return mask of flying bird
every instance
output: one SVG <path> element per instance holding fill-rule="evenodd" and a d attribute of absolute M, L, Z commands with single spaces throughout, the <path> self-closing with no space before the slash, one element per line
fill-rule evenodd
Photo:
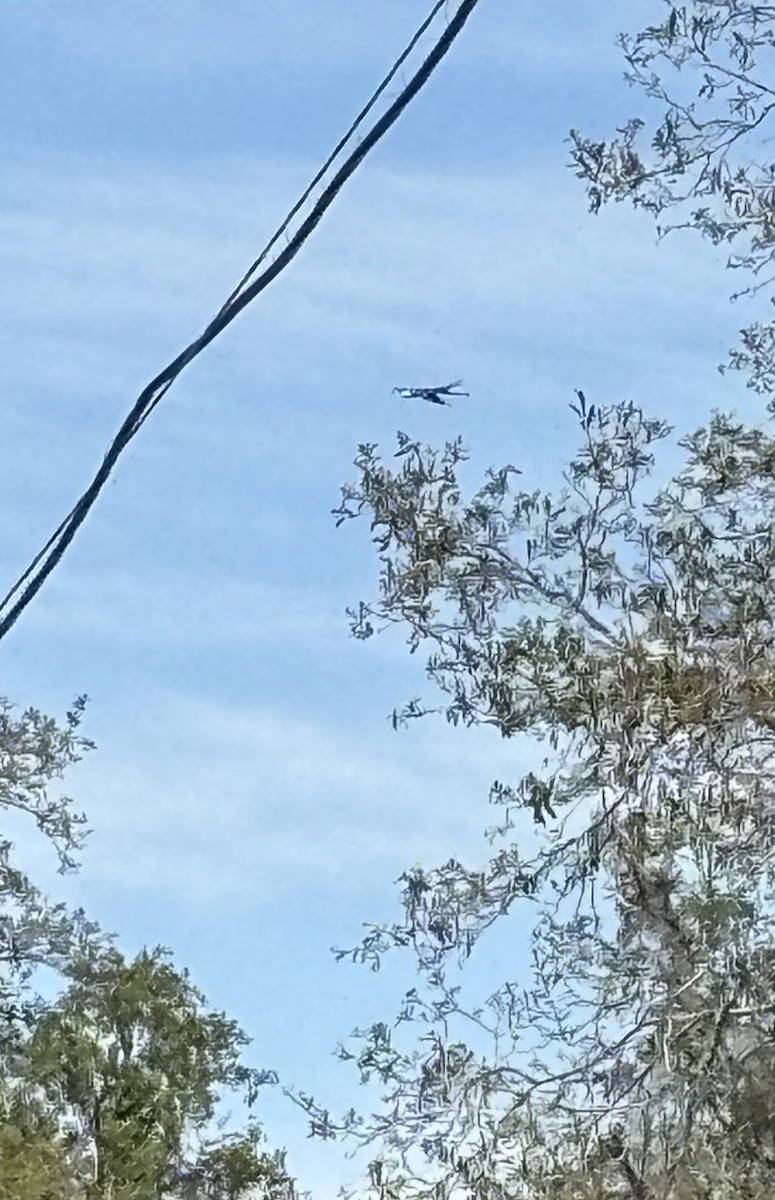
<path fill-rule="evenodd" d="M 393 393 L 398 393 L 402 398 L 421 399 L 439 405 L 449 406 L 449 400 L 444 397 L 457 396 L 470 396 L 468 392 L 452 390 L 460 386 L 462 379 L 446 385 L 434 387 L 397 387 L 393 389 Z"/>

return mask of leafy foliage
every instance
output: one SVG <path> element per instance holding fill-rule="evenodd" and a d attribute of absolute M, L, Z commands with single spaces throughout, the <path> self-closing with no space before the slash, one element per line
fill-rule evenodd
<path fill-rule="evenodd" d="M 77 1173 L 55 1119 L 42 1105 L 34 1103 L 31 1099 L 4 1087 L 0 1099 L 0 1200 L 40 1200 L 43 1196 L 55 1200 L 72 1200 L 80 1194 Z"/>
<path fill-rule="evenodd" d="M 255 1120 L 239 1134 L 211 1136 L 209 1129 L 222 1088 L 242 1090 L 252 1105 L 262 1084 L 273 1081 L 273 1073 L 255 1071 L 241 1064 L 240 1052 L 249 1039 L 224 1014 L 205 1010 L 205 997 L 168 962 L 166 950 L 144 951 L 130 963 L 82 912 L 51 904 L 11 859 L 12 844 L 6 838 L 0 850 L 0 1200 L 160 1200 L 237 1200 L 257 1193 L 273 1200 L 290 1200 L 295 1191 L 281 1155 L 266 1152 Z M 50 786 L 93 745 L 78 733 L 86 701 L 79 699 L 62 727 L 32 708 L 18 717 L 9 703 L 0 704 L 0 805 L 32 818 L 58 854 L 61 871 L 74 871 L 86 838 L 85 819 L 66 797 L 51 799 Z M 45 1004 L 32 988 L 38 967 L 52 968 L 70 986 L 55 1004 Z"/>
<path fill-rule="evenodd" d="M 734 298 L 767 289 L 775 278 L 770 270 L 775 252 L 775 164 L 770 157 L 771 127 L 775 118 L 775 90 L 768 72 L 775 41 L 775 10 L 771 5 L 727 0 L 695 0 L 678 6 L 667 0 L 663 7 L 664 19 L 635 34 L 620 34 L 619 42 L 628 66 L 625 79 L 660 106 L 661 116 L 650 126 L 639 115 L 623 123 L 612 140 L 600 140 L 571 131 L 572 160 L 577 173 L 587 184 L 591 210 L 597 212 L 606 202 L 627 200 L 656 217 L 661 235 L 677 228 L 692 228 L 716 245 L 731 246 L 728 267 L 753 277 L 753 283 L 743 286 Z M 750 388 L 770 395 L 775 389 L 775 322 L 756 322 L 742 331 L 742 344 L 731 353 L 730 365 L 748 372 Z M 677 220 L 665 222 L 672 210 Z"/>
<path fill-rule="evenodd" d="M 244 1196 L 258 1195 L 267 1200 L 293 1200 L 295 1193 L 293 1182 L 286 1172 L 284 1153 L 268 1154 L 262 1147 L 262 1137 L 258 1126 L 249 1123 L 245 1132 L 228 1136 L 203 1147 L 197 1162 L 193 1167 L 178 1172 L 174 1194 L 184 1200 L 236 1200 Z"/>
<path fill-rule="evenodd" d="M 424 1050 L 403 1050 L 400 1030 L 383 1023 L 360 1033 L 361 1050 L 341 1053 L 385 1084 L 385 1113 L 368 1122 L 353 1113 L 339 1124 L 308 1102 L 316 1126 L 380 1146 L 371 1170 L 375 1195 L 388 1196 L 612 1197 L 769 1196 L 775 1159 L 772 891 L 775 856 L 775 628 L 775 437 L 722 414 L 681 442 L 686 464 L 665 487 L 649 487 L 655 452 L 671 431 L 629 402 L 594 411 L 580 393 L 576 413 L 582 440 L 557 496 L 518 488 L 514 466 L 491 471 L 479 491 L 465 498 L 457 470 L 467 455 L 458 440 L 438 452 L 399 435 L 396 466 L 384 462 L 373 445 L 359 447 L 356 483 L 344 488 L 337 521 L 367 516 L 380 557 L 379 600 L 351 612 L 353 634 L 362 638 L 393 624 L 407 629 L 410 651 L 425 651 L 427 676 L 442 696 L 441 710 L 452 723 L 493 725 L 507 739 L 526 733 L 547 746 L 543 767 L 515 784 L 495 782 L 490 798 L 503 812 L 488 860 L 468 866 L 454 859 L 435 870 L 414 869 L 403 876 L 403 920 L 373 927 L 350 955 L 375 966 L 396 947 L 412 947 L 424 983 L 408 994 L 397 1024 L 419 1022 Z M 526 904 L 532 928 L 532 964 L 472 1010 L 452 974 L 495 923 L 520 919 Z M 537 854 L 523 854 L 527 820 L 543 830 Z M 396 725 L 433 711 L 417 698 L 396 715 Z"/>
<path fill-rule="evenodd" d="M 239 1054 L 248 1039 L 225 1014 L 204 1010 L 205 997 L 190 982 L 186 971 L 175 971 L 163 950 L 143 951 L 130 963 L 114 948 L 95 960 L 73 961 L 66 970 L 73 982 L 62 998 L 39 1017 L 33 1032 L 16 1064 L 15 1080 L 46 1100 L 51 1111 L 58 1113 L 73 1145 L 92 1151 L 93 1171 L 85 1195 L 128 1200 L 190 1192 L 191 1180 L 197 1180 L 197 1196 L 237 1200 L 253 1182 L 271 1182 L 280 1196 L 280 1184 L 291 1186 L 279 1159 L 259 1152 L 260 1132 L 254 1124 L 241 1137 L 207 1143 L 206 1134 L 222 1087 L 244 1089 L 251 1105 L 260 1086 L 273 1077 L 241 1065 Z M 192 1139 L 202 1147 L 201 1156 L 189 1162 Z"/>
<path fill-rule="evenodd" d="M 52 905 L 12 859 L 12 842 L 0 836 L 0 1068 L 5 1054 L 11 1052 L 35 1018 L 38 1003 L 29 983 L 36 968 L 43 966 L 58 970 L 75 954 L 85 956 L 107 942 L 95 923 L 88 921 L 83 911 L 69 912 L 63 904 Z M 52 784 L 94 747 L 79 731 L 87 697 L 79 697 L 67 714 L 64 726 L 30 708 L 18 716 L 8 700 L 0 700 L 0 809 L 28 816 L 56 850 L 62 873 L 77 870 L 76 854 L 83 848 L 87 834 L 84 815 L 74 811 L 72 800 L 67 795 L 54 799 L 50 794 Z"/>

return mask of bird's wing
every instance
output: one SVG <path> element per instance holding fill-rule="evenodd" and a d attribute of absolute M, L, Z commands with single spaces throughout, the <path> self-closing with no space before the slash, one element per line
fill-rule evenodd
<path fill-rule="evenodd" d="M 458 380 L 456 381 L 427 390 L 438 394 L 447 395 L 454 394 L 463 395 L 467 395 L 470 393 L 464 392 L 456 393 L 452 390 L 461 386 L 462 380 Z"/>
<path fill-rule="evenodd" d="M 462 379 L 457 381 L 436 387 L 427 389 L 429 391 L 440 394 L 449 394 L 453 389 L 458 387 L 462 383 Z"/>

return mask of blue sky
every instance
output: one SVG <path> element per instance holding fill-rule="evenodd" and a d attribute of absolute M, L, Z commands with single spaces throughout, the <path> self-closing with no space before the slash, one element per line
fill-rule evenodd
<path fill-rule="evenodd" d="M 355 943 L 362 923 L 395 913 L 395 878 L 416 860 L 484 856 L 490 782 L 517 778 L 534 757 L 529 747 L 427 721 L 396 735 L 385 718 L 395 705 L 425 690 L 421 661 L 407 657 L 398 638 L 352 643 L 343 609 L 373 593 L 376 560 L 364 526 L 335 529 L 331 514 L 359 441 L 391 447 L 397 428 L 436 444 L 461 432 L 479 470 L 508 460 L 524 470 L 526 485 L 554 485 L 575 441 L 567 406 L 577 386 L 599 404 L 631 398 L 686 432 L 717 405 L 760 419 L 760 407 L 738 378 L 715 371 L 752 309 L 729 306 L 721 251 L 681 237 L 657 247 L 652 224 L 622 207 L 590 217 L 582 188 L 566 166 L 568 128 L 603 134 L 649 107 L 624 85 L 615 35 L 661 17 L 657 1 L 539 5 L 484 0 L 437 75 L 351 182 L 295 263 L 181 378 L 133 443 L 67 557 L 2 646 L 2 689 L 14 701 L 61 713 L 77 692 L 91 695 L 86 731 L 100 747 L 66 782 L 95 829 L 79 877 L 62 881 L 46 847 L 14 826 L 22 859 L 54 895 L 82 905 L 131 951 L 160 942 L 171 946 L 213 1003 L 238 1018 L 255 1041 L 250 1056 L 340 1110 L 358 1101 L 354 1078 L 330 1054 L 352 1027 L 391 1016 L 414 973 L 408 960 L 377 974 L 333 961 L 328 947 Z M 0 199 L 0 521 L 0 572 L 8 585 L 73 504 L 140 388 L 208 322 L 430 7 L 412 0 L 282 0 L 116 5 L 28 0 L 0 13 L 0 100 L 4 113 Z M 268 1095 L 260 1115 L 273 1142 L 288 1145 L 291 1169 L 322 1200 L 355 1174 L 337 1149 L 306 1141 L 304 1121 L 278 1096 Z M 463 377 L 472 397 L 447 410 L 400 401 L 391 387 Z M 525 935 L 512 930 L 474 968 L 474 987 L 518 970 Z"/>

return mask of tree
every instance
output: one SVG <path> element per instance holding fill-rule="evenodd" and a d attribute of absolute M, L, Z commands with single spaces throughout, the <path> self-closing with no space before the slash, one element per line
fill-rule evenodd
<path fill-rule="evenodd" d="M 437 452 L 399 435 L 400 470 L 382 462 L 374 445 L 359 447 L 357 484 L 344 489 L 338 519 L 369 516 L 381 559 L 379 602 L 352 612 L 354 636 L 369 637 L 384 624 L 408 628 L 410 651 L 427 650 L 427 675 L 445 697 L 442 710 L 453 723 L 494 725 L 507 739 L 527 735 L 548 745 L 543 771 L 492 787 L 491 799 L 505 814 L 489 835 L 497 848 L 487 862 L 407 871 L 402 878 L 403 921 L 370 929 L 351 955 L 378 968 L 383 953 L 407 946 L 416 954 L 425 985 L 410 992 L 398 1020 L 420 1022 L 428 1051 L 403 1050 L 399 1030 L 382 1023 L 360 1033 L 360 1050 L 341 1052 L 387 1087 L 385 1116 L 370 1122 L 351 1114 L 339 1125 L 309 1100 L 314 1126 L 329 1135 L 340 1130 L 379 1147 L 370 1169 L 375 1194 L 565 1197 L 769 1197 L 775 1160 L 772 895 L 775 674 L 773 670 L 773 492 L 775 445 L 772 432 L 719 413 L 682 443 L 686 465 L 665 489 L 647 489 L 654 448 L 671 432 L 630 403 L 598 411 L 578 393 L 582 444 L 558 497 L 515 489 L 513 466 L 492 471 L 479 493 L 464 499 L 456 468 L 467 455 L 458 441 Z M 641 116 L 624 123 L 610 142 L 571 133 L 573 166 L 587 185 L 592 210 L 625 199 L 655 215 L 660 236 L 683 226 L 738 249 L 727 265 L 750 276 L 738 295 L 754 295 L 772 283 L 774 189 L 767 137 L 775 94 L 762 67 L 775 42 L 775 12 L 765 5 L 707 0 L 664 8 L 664 20 L 621 40 L 632 82 L 663 107 L 648 144 Z M 507 979 L 486 1004 L 471 1010 L 451 972 L 492 928 L 526 905 L 535 913 L 531 978 Z M 775 322 L 751 324 L 730 359 L 764 395 L 775 391 Z M 544 837 L 537 855 L 525 854 L 513 832 L 524 831 L 524 808 Z M 431 711 L 417 698 L 393 716 L 397 726 Z"/>
<path fill-rule="evenodd" d="M 265 1151 L 259 1126 L 251 1120 L 240 1134 L 210 1137 L 208 1131 L 221 1087 L 245 1089 L 250 1103 L 271 1075 L 243 1067 L 238 1054 L 249 1039 L 221 1013 L 205 1011 L 203 995 L 166 961 L 167 951 L 143 952 L 131 963 L 81 910 L 71 914 L 63 904 L 52 905 L 11 859 L 12 844 L 4 839 L 0 849 L 0 1200 L 103 1200 L 151 1200 L 162 1195 L 190 1200 L 239 1200 L 258 1186 L 263 1196 L 284 1200 L 294 1194 L 282 1155 Z M 94 745 L 78 733 L 86 698 L 77 700 L 62 726 L 31 708 L 18 717 L 9 702 L 0 702 L 0 805 L 31 817 L 56 850 L 62 872 L 76 871 L 87 833 L 84 816 L 75 811 L 70 797 L 51 798 L 51 786 Z M 35 970 L 51 967 L 69 987 L 56 1003 L 46 1004 L 34 993 Z"/>
<path fill-rule="evenodd" d="M 582 440 L 557 496 L 517 487 L 515 466 L 491 470 L 479 491 L 466 498 L 457 471 L 467 454 L 458 440 L 435 452 L 399 434 L 397 466 L 384 462 L 372 444 L 359 447 L 356 484 L 344 488 L 337 521 L 367 516 L 380 557 L 379 601 L 352 611 L 352 632 L 361 639 L 390 624 L 407 630 L 410 651 L 426 650 L 427 676 L 444 697 L 441 711 L 454 724 L 489 723 L 508 739 L 526 734 L 546 745 L 543 771 L 492 787 L 491 800 L 502 812 L 488 861 L 409 870 L 402 878 L 402 921 L 370 928 L 361 945 L 346 953 L 377 968 L 384 953 L 410 946 L 424 982 L 408 994 L 397 1024 L 419 1022 L 425 1049 L 403 1048 L 400 1031 L 382 1023 L 360 1034 L 360 1050 L 341 1049 L 366 1078 L 377 1076 L 386 1088 L 385 1114 L 370 1122 L 351 1114 L 341 1123 L 303 1098 L 318 1131 L 349 1134 L 379 1147 L 371 1168 L 375 1195 L 553 1198 L 769 1197 L 775 1160 L 773 865 L 775 861 L 775 545 L 775 435 L 721 414 L 681 442 L 686 464 L 665 488 L 648 487 L 655 451 L 671 430 L 629 402 L 598 410 L 581 395 L 574 409 Z M 516 919 L 525 907 L 534 915 L 530 977 L 508 979 L 484 1004 L 472 1010 L 452 973 L 495 923 Z M 522 809 L 543 833 L 538 853 L 525 855 Z M 416 698 L 394 717 L 396 726 L 432 711 Z"/>
<path fill-rule="evenodd" d="M 12 858 L 13 843 L 7 838 L 0 838 L 0 1200 L 61 1200 L 77 1194 L 78 1181 L 71 1154 L 59 1135 L 58 1114 L 38 1096 L 11 1081 L 15 1067 L 44 1006 L 34 989 L 35 973 L 42 966 L 60 973 L 73 956 L 88 958 L 111 941 L 79 910 L 70 913 L 64 904 L 51 904 Z M 0 699 L 0 808 L 30 817 L 58 855 L 61 873 L 75 871 L 87 834 L 84 815 L 76 812 L 69 796 L 52 797 L 52 785 L 94 745 L 79 733 L 86 697 L 78 698 L 61 725 L 32 707 L 18 715 L 8 700 Z"/>
<path fill-rule="evenodd" d="M 249 1124 L 245 1132 L 229 1136 L 204 1146 L 194 1167 L 179 1172 L 175 1194 L 180 1196 L 180 1200 L 237 1200 L 246 1195 L 256 1195 L 249 1190 L 258 1188 L 258 1195 L 269 1200 L 293 1200 L 295 1193 L 293 1181 L 286 1172 L 284 1152 L 270 1154 L 262 1148 L 262 1137 L 258 1126 Z"/>
<path fill-rule="evenodd" d="M 577 173 L 587 184 L 591 210 L 597 213 L 606 202 L 628 200 L 657 219 L 660 236 L 678 228 L 691 228 L 717 245 L 735 246 L 727 266 L 753 279 L 734 296 L 753 295 L 773 284 L 772 264 L 775 253 L 775 172 L 770 149 L 775 112 L 775 86 L 769 76 L 769 56 L 775 43 L 775 11 L 770 5 L 732 0 L 697 0 L 677 6 L 665 0 L 662 20 L 633 35 L 620 34 L 619 42 L 629 68 L 624 78 L 661 106 L 661 116 L 649 126 L 639 115 L 623 123 L 615 138 L 606 141 L 571 131 L 572 159 Z M 731 352 L 730 364 L 748 373 L 750 387 L 766 395 L 775 392 L 775 321 L 755 322 L 742 331 L 742 345 Z M 675 223 L 663 223 L 670 212 L 675 212 Z"/>
<path fill-rule="evenodd" d="M 4 1086 L 0 1098 L 0 1200 L 40 1200 L 43 1196 L 51 1200 L 73 1200 L 80 1195 L 77 1171 L 60 1134 L 56 1119 L 43 1105 Z"/>
<path fill-rule="evenodd" d="M 36 1001 L 30 980 L 39 966 L 60 970 L 74 953 L 84 956 L 109 941 L 80 909 L 70 914 L 63 904 L 52 905 L 12 859 L 12 842 L 0 836 L 0 1071 L 6 1054 L 12 1051 L 26 1027 L 35 1019 Z M 0 808 L 29 816 L 57 853 L 62 873 L 78 870 L 77 857 L 88 834 L 85 815 L 76 812 L 69 796 L 51 797 L 51 785 L 93 748 L 93 743 L 79 734 L 87 697 L 77 698 L 62 726 L 32 707 L 16 717 L 12 704 L 0 698 Z"/>
<path fill-rule="evenodd" d="M 15 1067 L 14 1081 L 42 1099 L 60 1117 L 60 1143 L 79 1149 L 82 1161 L 90 1150 L 92 1165 L 87 1177 L 81 1176 L 84 1196 L 117 1200 L 151 1200 L 167 1195 L 196 1196 L 197 1200 L 239 1200 L 253 1184 L 262 1184 L 266 1195 L 288 1197 L 293 1191 L 282 1157 L 262 1151 L 259 1127 L 251 1122 L 243 1135 L 206 1140 L 221 1088 L 244 1089 L 250 1105 L 272 1073 L 253 1070 L 240 1063 L 240 1050 L 249 1041 L 235 1023 L 220 1012 L 205 1010 L 205 996 L 190 983 L 187 971 L 175 971 L 165 950 L 143 951 L 130 963 L 113 947 L 95 959 L 73 960 L 65 970 L 73 982 L 57 1003 L 42 1013 Z"/>

